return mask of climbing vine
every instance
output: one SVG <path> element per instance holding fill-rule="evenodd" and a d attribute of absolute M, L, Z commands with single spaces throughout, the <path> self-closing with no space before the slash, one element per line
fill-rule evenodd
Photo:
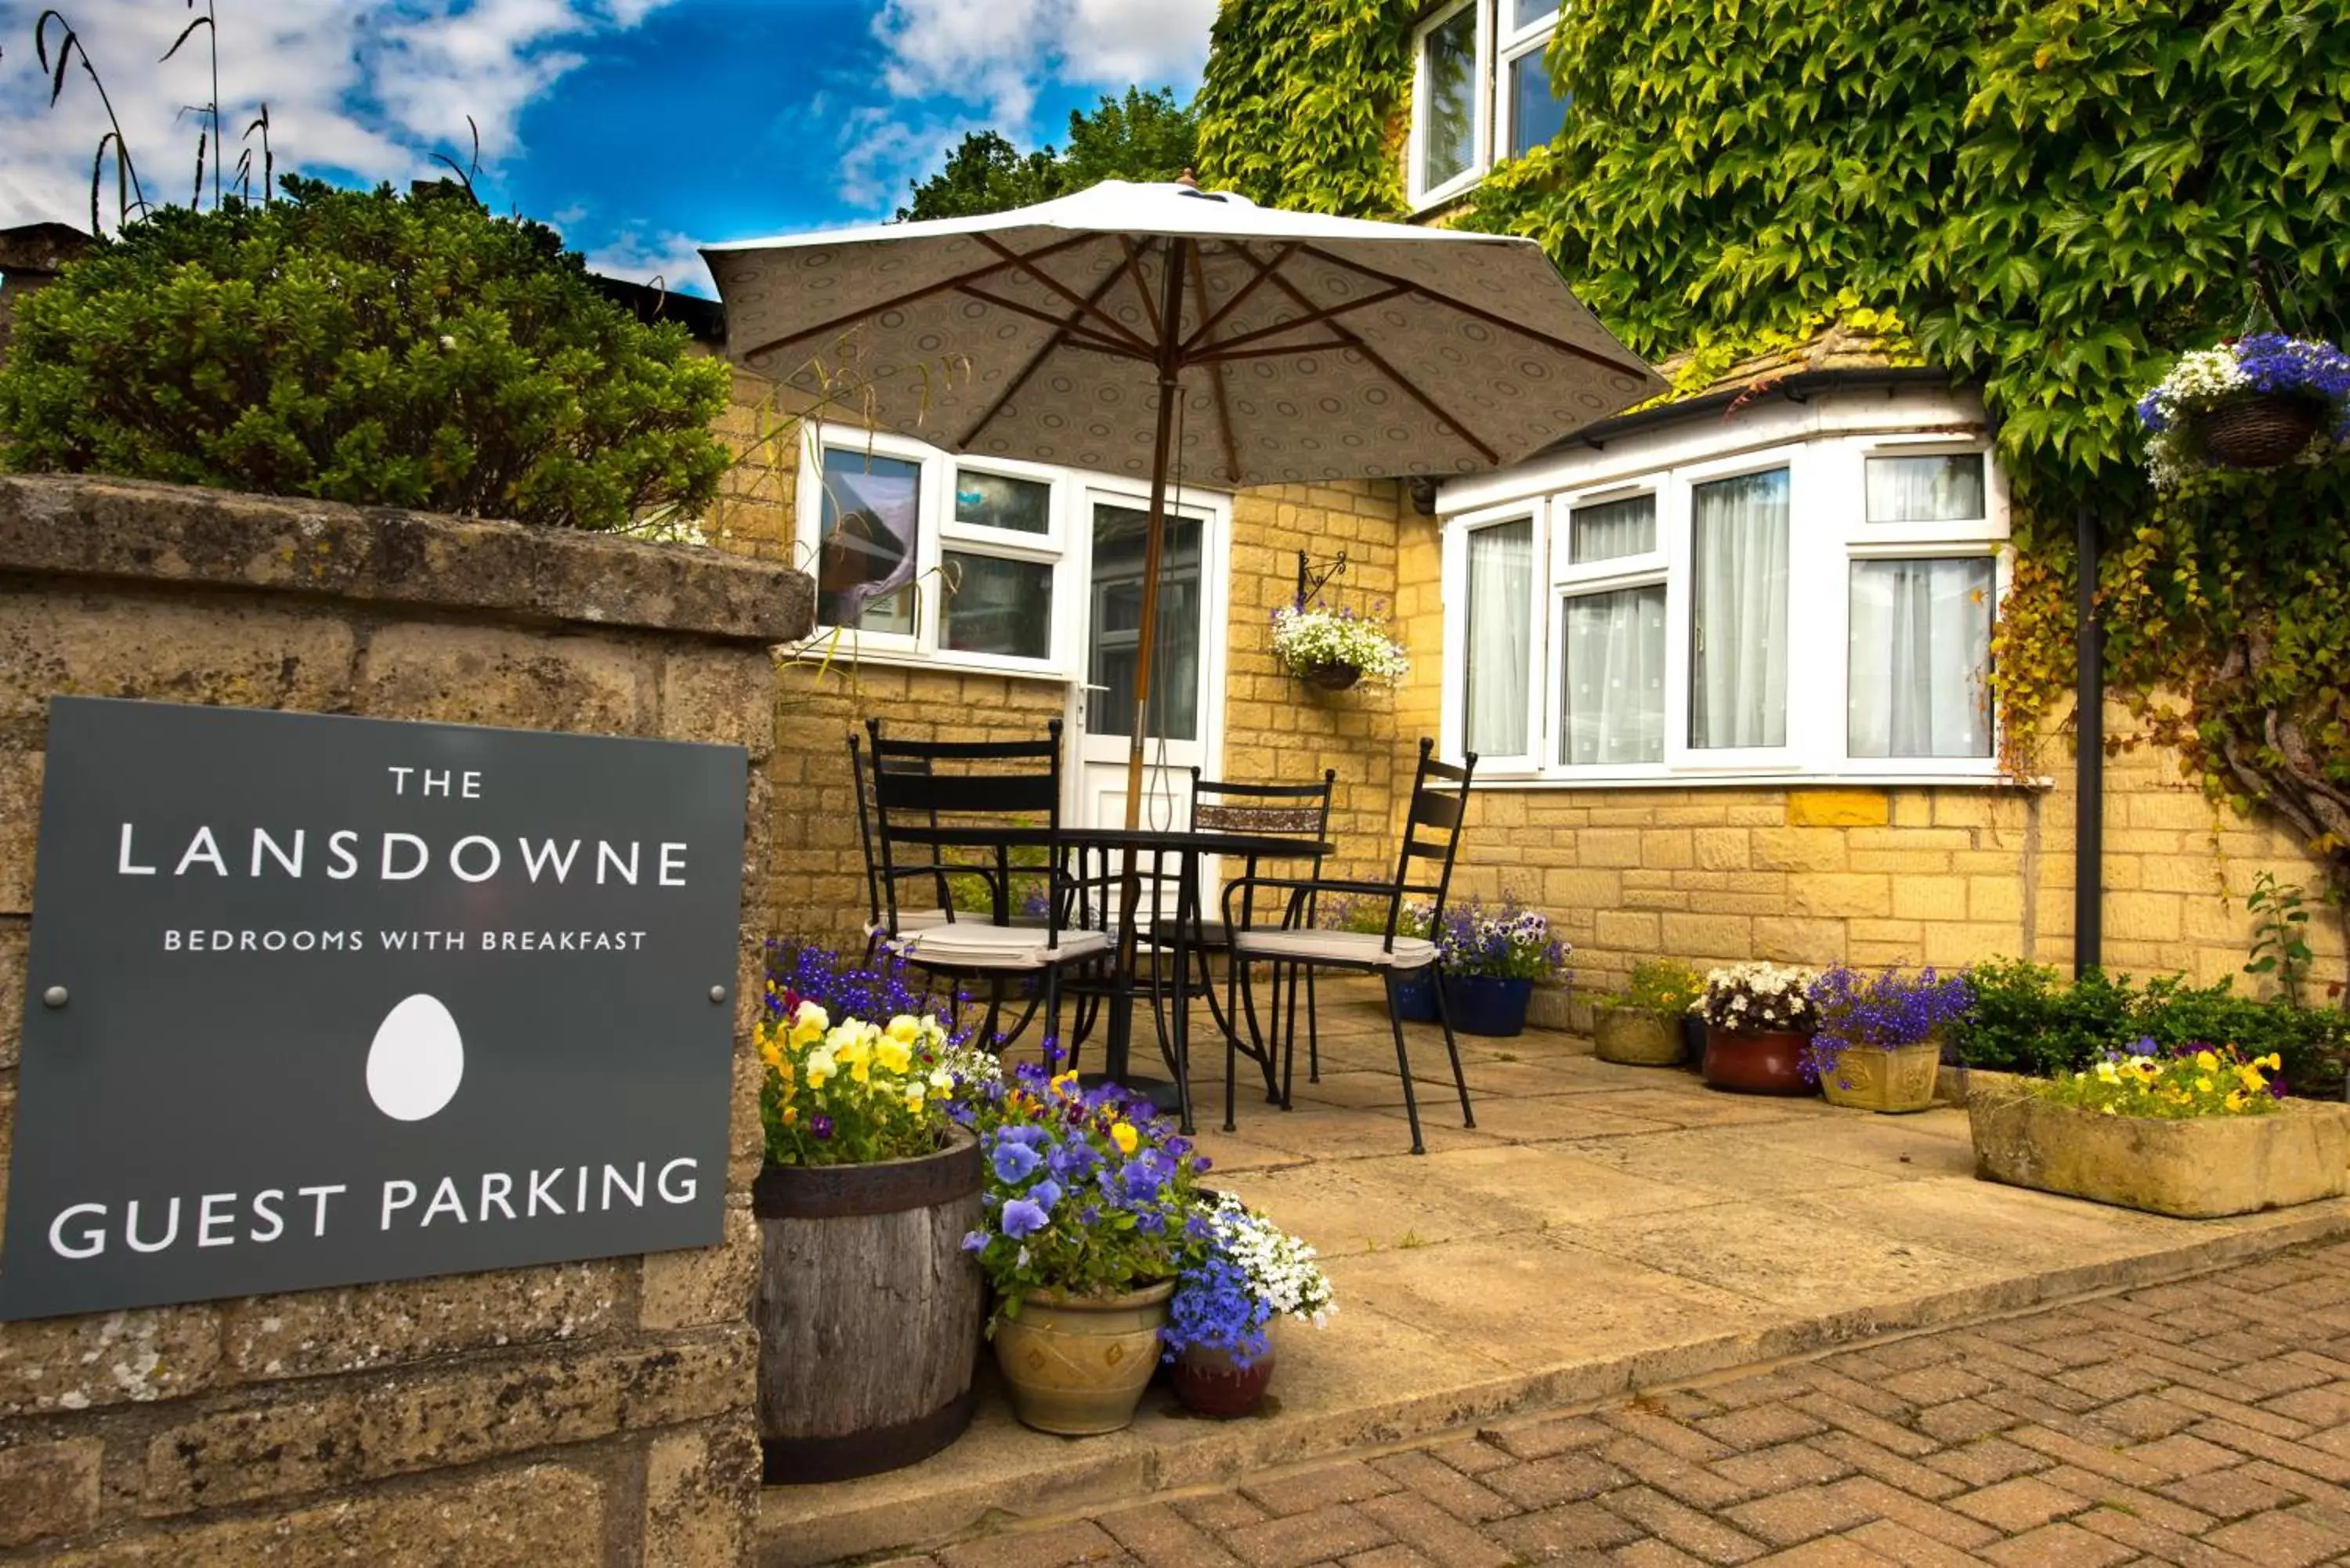
<path fill-rule="evenodd" d="M 1558 140 L 1492 171 L 1458 222 L 1537 239 L 1625 341 L 1651 358 L 1694 349 L 1689 379 L 1859 306 L 1897 317 L 1908 345 L 1982 390 L 2013 493 L 2018 563 L 1994 651 L 2008 732 L 2026 749 L 2047 731 L 2073 680 L 2074 513 L 2093 507 L 2109 543 L 2101 581 L 2110 680 L 2149 738 L 2176 744 L 2213 797 L 2272 812 L 2306 840 L 2338 892 L 2350 887 L 2350 490 L 2337 469 L 2209 479 L 2158 500 L 2143 480 L 2132 402 L 2177 354 L 2241 328 L 2251 259 L 2264 257 L 2300 327 L 2340 338 L 2350 280 L 2350 5 L 2322 0 L 1583 0 L 1565 7 L 1547 62 L 1573 108 Z M 1224 0 L 1201 106 L 1210 167 L 1258 198 L 1377 216 L 1398 211 L 1398 153 L 1411 72 L 1408 8 L 1359 0 Z"/>

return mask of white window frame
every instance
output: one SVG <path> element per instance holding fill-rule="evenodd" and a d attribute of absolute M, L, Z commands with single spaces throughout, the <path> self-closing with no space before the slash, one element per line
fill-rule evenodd
<path fill-rule="evenodd" d="M 1475 186 L 1488 171 L 1492 160 L 1494 96 L 1492 87 L 1493 0 L 1456 0 L 1428 16 L 1414 29 L 1411 40 L 1413 78 L 1411 122 L 1405 149 L 1409 203 L 1415 211 L 1438 205 Z M 1423 156 L 1430 127 L 1425 43 L 1430 33 L 1456 18 L 1464 9 L 1475 12 L 1471 87 L 1472 125 L 1470 160 L 1462 172 L 1432 187 L 1422 184 Z"/>
<path fill-rule="evenodd" d="M 1532 516 L 1535 521 L 1537 667 L 1531 684 L 1539 694 L 1529 722 L 1530 757 L 1480 759 L 1479 778 L 1571 787 L 1830 781 L 1993 784 L 2003 779 L 1998 754 L 2002 716 L 1993 712 L 1991 756 L 1858 758 L 1848 754 L 1850 584 L 1855 560 L 1988 558 L 1993 562 L 1993 618 L 2012 580 L 2006 479 L 1981 431 L 1952 432 L 1946 425 L 1919 431 L 1804 434 L 1717 456 L 1686 448 L 1660 452 L 1654 467 L 1632 466 L 1523 499 L 1492 502 L 1446 519 L 1441 551 L 1445 607 L 1440 734 L 1456 755 L 1465 729 L 1467 535 L 1478 528 Z M 1689 744 L 1693 613 L 1693 492 L 1700 483 L 1780 468 L 1789 472 L 1790 520 L 1786 744 L 1778 748 L 1698 748 Z M 1665 760 L 1657 763 L 1563 763 L 1565 612 L 1570 597 L 1661 583 L 1666 587 Z M 1865 514 L 1867 457 L 1980 453 L 1986 472 L 1982 518 L 1873 524 Z M 1657 548 L 1649 554 L 1585 563 L 1570 559 L 1574 509 L 1643 494 L 1656 496 Z"/>
<path fill-rule="evenodd" d="M 1073 516 L 1082 503 L 1079 478 L 1068 470 L 1003 459 L 961 456 L 891 432 L 811 421 L 803 438 L 796 493 L 795 537 L 800 558 L 812 566 L 817 560 L 824 500 L 823 459 L 827 449 L 919 463 L 914 631 L 911 635 L 818 624 L 816 638 L 827 643 L 835 637 L 858 656 L 991 673 L 1066 680 L 1076 658 L 1070 596 L 1083 590 L 1081 553 L 1071 549 Z M 951 551 L 1047 565 L 1052 568 L 1051 639 L 1047 657 L 1035 659 L 948 648 L 943 645 L 944 556 Z M 1038 535 L 955 521 L 957 474 L 963 470 L 1045 483 L 1050 487 L 1047 533 Z"/>
<path fill-rule="evenodd" d="M 1544 51 L 1557 28 L 1564 5 L 1554 5 L 1540 20 L 1523 28 L 1504 29 L 1504 9 L 1513 5 L 1513 0 L 1490 0 L 1493 6 L 1493 29 L 1497 36 L 1492 83 L 1492 102 L 1491 162 L 1498 162 L 1514 155 L 1508 151 L 1514 140 L 1513 103 L 1509 91 L 1511 67 L 1524 55 Z"/>
<path fill-rule="evenodd" d="M 1538 500 L 1472 512 L 1448 523 L 1441 545 L 1444 580 L 1461 588 L 1444 595 L 1446 659 L 1442 733 L 1446 754 L 1459 756 L 1466 748 L 1467 637 L 1471 594 L 1466 589 L 1470 535 L 1486 529 L 1523 522 L 1531 523 L 1526 620 L 1530 628 L 1541 628 L 1547 574 L 1545 563 L 1551 532 L 1549 503 Z M 1525 719 L 1528 750 L 1514 754 L 1479 753 L 1479 777 L 1534 777 L 1541 772 L 1545 725 L 1541 710 L 1545 686 L 1538 670 L 1530 673 Z"/>

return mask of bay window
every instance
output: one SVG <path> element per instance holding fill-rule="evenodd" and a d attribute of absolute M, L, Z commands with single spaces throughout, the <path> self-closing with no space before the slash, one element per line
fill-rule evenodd
<path fill-rule="evenodd" d="M 1429 14 L 1415 31 L 1412 119 L 1406 158 L 1409 200 L 1416 208 L 1441 202 L 1470 187 L 1496 161 L 1516 157 L 1555 138 L 1565 125 L 1569 105 L 1555 94 L 1544 57 L 1562 12 L 1558 0 L 1457 0 Z"/>
<path fill-rule="evenodd" d="M 1957 780 L 1996 777 L 1997 727 L 1989 686 L 1994 615 L 2004 580 L 2004 500 L 1982 444 L 1937 434 L 1824 435 L 1714 458 L 1700 430 L 1656 441 L 1668 463 L 1643 469 L 1635 455 L 1596 449 L 1553 459 L 1544 493 L 1449 517 L 1443 557 L 1445 744 L 1481 753 L 1480 778 L 1596 784 L 1833 777 Z M 1523 482 L 1499 475 L 1467 494 L 1493 496 L 1545 485 L 1531 468 Z"/>

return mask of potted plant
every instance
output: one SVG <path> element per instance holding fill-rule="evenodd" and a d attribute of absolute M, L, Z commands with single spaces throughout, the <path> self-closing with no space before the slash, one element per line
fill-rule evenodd
<path fill-rule="evenodd" d="M 1967 1015 L 1973 1003 L 1973 990 L 1965 975 L 1939 976 L 1930 966 L 1909 978 L 1892 969 L 1866 977 L 1840 964 L 1820 974 L 1809 990 L 1817 1022 L 1809 1050 L 1809 1063 L 1827 1099 L 1835 1105 L 1887 1113 L 1920 1111 L 1933 1105 L 1945 1031 Z"/>
<path fill-rule="evenodd" d="M 962 1240 L 996 1293 L 989 1331 L 1018 1419 L 1036 1429 L 1067 1436 L 1119 1430 L 1129 1423 L 1158 1358 L 1170 1298 L 1194 1241 L 1185 1223 L 1195 1217 L 1197 1175 L 1207 1164 L 1174 1127 L 1115 1085 L 1081 1090 L 1073 1073 L 1048 1077 L 1043 1069 L 1027 1064 L 972 1102 L 984 1184 L 980 1221 Z"/>
<path fill-rule="evenodd" d="M 2343 1194 L 2350 1147 L 2350 1108 L 2288 1098 L 2271 1077 L 2282 1065 L 2277 1054 L 2248 1061 L 2234 1046 L 2189 1044 L 2168 1052 L 2142 1038 L 2126 1050 L 2115 1050 L 2085 1070 L 2064 1072 L 2046 1081 L 1975 1073 L 1969 1088 L 1968 1106 L 1979 1177 L 2171 1216 L 2204 1218 L 2260 1211 Z"/>
<path fill-rule="evenodd" d="M 2148 470 L 2158 486 L 2168 487 L 2205 465 L 2248 470 L 2270 468 L 2303 457 L 2321 457 L 2350 436 L 2350 357 L 2331 342 L 2269 331 L 2248 334 L 2215 348 L 2184 353 L 2137 404 L 2137 415 L 2148 433 Z"/>
<path fill-rule="evenodd" d="M 1740 1092 L 1792 1096 L 1812 1094 L 1816 1081 L 1809 1070 L 1808 1047 L 1816 1016 L 1808 992 L 1817 972 L 1807 968 L 1751 962 L 1710 971 L 1698 1006 L 1707 1028 L 1701 1075 L 1709 1085 Z"/>
<path fill-rule="evenodd" d="M 1383 622 L 1346 608 L 1307 607 L 1295 604 L 1280 607 L 1274 614 L 1273 646 L 1277 659 L 1309 684 L 1326 690 L 1346 690 L 1365 678 L 1380 684 L 1395 684 L 1408 672 L 1409 661 L 1401 645 L 1387 634 Z"/>
<path fill-rule="evenodd" d="M 761 1238 L 758 1400 L 766 1478 L 770 1482 L 832 1480 L 910 1464 L 952 1441 L 968 1426 L 983 1297 L 982 1278 L 953 1241 L 982 1215 L 979 1142 L 951 1117 L 951 1096 L 993 1071 L 993 1058 L 955 1046 L 937 1019 L 903 1010 L 878 1020 L 830 1012 L 821 1002 L 771 981 L 756 1037 L 765 1073 L 759 1096 L 766 1156 L 752 1198 Z M 900 982 L 879 971 L 827 971 L 819 949 L 801 952 L 792 972 L 803 980 L 872 1002 L 915 1002 Z M 827 1373 L 846 1361 L 865 1369 L 854 1379 Z"/>
<path fill-rule="evenodd" d="M 1483 1036 L 1512 1037 L 1523 1033 L 1529 1002 L 1535 984 L 1559 981 L 1566 973 L 1567 945 L 1553 937 L 1545 915 L 1509 900 L 1491 915 L 1473 900 L 1448 912 L 1439 944 L 1447 1006 L 1452 1027 L 1462 1033 Z"/>
<path fill-rule="evenodd" d="M 1227 1193 L 1203 1199 L 1187 1229 L 1200 1245 L 1180 1275 L 1163 1339 L 1163 1356 L 1172 1366 L 1171 1384 L 1180 1401 L 1195 1413 L 1224 1419 L 1245 1416 L 1261 1401 L 1273 1377 L 1275 1361 L 1273 1328 L 1284 1317 L 1323 1326 L 1334 1307 L 1330 1284 L 1316 1262 L 1314 1249 Z"/>
<path fill-rule="evenodd" d="M 1601 1060 L 1625 1064 L 1673 1065 L 1681 1061 L 1686 1044 L 1682 1023 L 1701 992 L 1703 981 L 1692 968 L 1674 960 L 1649 960 L 1635 964 L 1624 992 L 1602 995 L 1595 1002 L 1595 1054 Z"/>

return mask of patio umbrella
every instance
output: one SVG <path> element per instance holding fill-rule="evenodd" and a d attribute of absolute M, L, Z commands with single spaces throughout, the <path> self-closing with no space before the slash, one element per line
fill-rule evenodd
<path fill-rule="evenodd" d="M 793 235 L 704 248 L 725 306 L 730 358 L 811 394 L 853 368 L 860 415 L 945 449 L 1147 478 L 1149 496 L 1126 806 L 1128 828 L 1138 825 L 1170 477 L 1224 487 L 1471 472 L 1510 463 L 1662 389 L 1665 383 L 1578 302 L 1538 245 L 1526 240 L 1260 207 L 1239 195 L 1199 190 L 1187 180 L 1164 185 L 1107 182 L 1064 198 L 1001 213 Z"/>

